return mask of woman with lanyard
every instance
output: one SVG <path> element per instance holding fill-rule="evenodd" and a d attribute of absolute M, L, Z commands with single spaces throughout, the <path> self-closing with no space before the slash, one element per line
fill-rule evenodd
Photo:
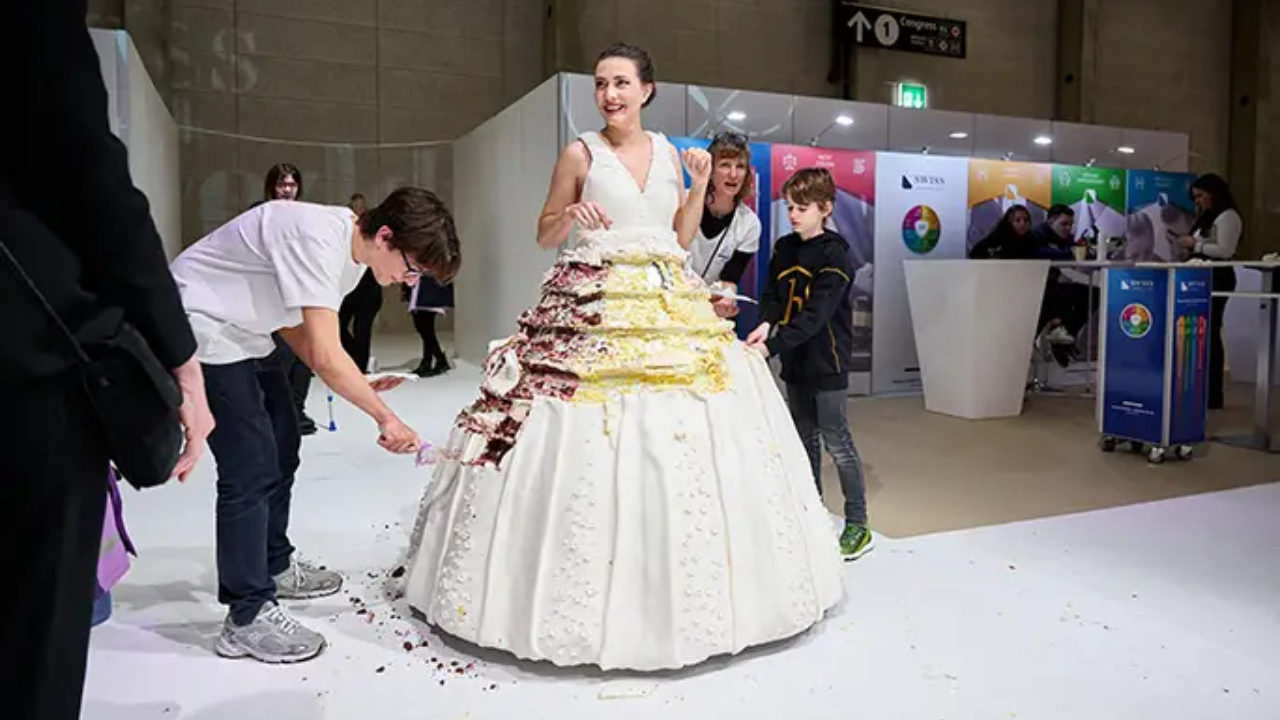
<path fill-rule="evenodd" d="M 748 139 L 738 132 L 722 132 L 714 137 L 708 151 L 712 157 L 713 168 L 699 230 L 689 248 L 691 268 L 722 295 L 713 301 L 717 315 L 726 318 L 736 316 L 738 309 L 734 297 L 742 276 L 759 248 L 761 224 L 755 212 L 743 202 L 755 190 Z"/>
<path fill-rule="evenodd" d="M 1234 258 L 1243 230 L 1243 222 L 1227 182 L 1218 175 L 1210 173 L 1199 176 L 1191 185 L 1191 192 L 1198 214 L 1189 235 L 1177 238 L 1176 244 L 1189 254 L 1190 259 L 1213 261 L 1228 261 Z M 1212 297 L 1211 302 L 1208 395 L 1208 408 L 1221 409 L 1224 404 L 1225 349 L 1222 329 L 1227 301 L 1227 297 Z M 1235 290 L 1237 281 L 1234 268 L 1230 266 L 1216 266 L 1212 272 L 1212 292 L 1231 292 Z"/>

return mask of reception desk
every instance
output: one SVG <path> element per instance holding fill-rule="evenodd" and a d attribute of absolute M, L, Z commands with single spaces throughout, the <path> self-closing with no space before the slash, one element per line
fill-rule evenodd
<path fill-rule="evenodd" d="M 904 267 L 913 332 L 920 366 L 926 410 L 936 413 L 977 420 L 1021 415 L 1029 364 L 1050 263 L 1044 260 L 905 260 Z"/>

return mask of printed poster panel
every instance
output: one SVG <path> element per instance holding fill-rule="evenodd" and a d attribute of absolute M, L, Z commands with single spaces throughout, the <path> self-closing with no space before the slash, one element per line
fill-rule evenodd
<path fill-rule="evenodd" d="M 1146 262 L 1153 261 L 1179 262 L 1187 259 L 1188 251 L 1179 247 L 1172 241 L 1177 237 L 1189 234 L 1196 212 L 1190 195 L 1194 174 L 1131 169 L 1127 174 L 1127 233 L 1122 258 Z"/>
<path fill-rule="evenodd" d="M 874 326 L 872 376 L 872 393 L 882 393 L 921 390 L 921 385 L 903 263 L 906 259 L 961 259 L 966 257 L 968 202 L 969 161 L 963 158 L 891 153 L 877 153 L 876 195 L 877 203 L 875 234 L 877 321 Z"/>
<path fill-rule="evenodd" d="M 967 250 L 971 249 L 994 229 L 1004 215 L 1013 207 L 1024 206 L 1030 211 L 1033 227 L 1045 221 L 1052 202 L 1052 166 L 1047 164 L 971 159 L 969 163 L 968 202 L 969 209 Z"/>
<path fill-rule="evenodd" d="M 1169 271 L 1156 268 L 1113 268 L 1105 271 L 1106 305 L 1104 312 L 1106 339 L 1105 368 L 1102 392 L 1102 433 L 1113 437 L 1157 444 L 1163 441 L 1165 362 Z"/>
<path fill-rule="evenodd" d="M 1083 166 L 1053 165 L 1052 204 L 1065 204 L 1075 211 L 1075 235 L 1076 240 L 1088 234 L 1098 238 L 1104 243 L 1113 241 L 1122 246 L 1127 227 L 1127 220 L 1125 215 L 1126 175 L 1125 170 Z"/>

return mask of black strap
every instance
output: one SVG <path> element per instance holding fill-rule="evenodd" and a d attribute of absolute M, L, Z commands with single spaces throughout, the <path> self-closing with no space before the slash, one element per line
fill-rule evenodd
<path fill-rule="evenodd" d="M 4 242 L 0 239 L 0 255 L 3 255 L 14 271 L 37 301 L 67 341 L 78 361 L 83 365 L 88 365 L 92 362 L 76 338 L 23 267 Z"/>
<path fill-rule="evenodd" d="M 731 213 L 729 222 L 721 232 L 718 237 L 716 245 L 707 262 L 701 274 L 704 279 L 710 267 L 714 262 L 722 243 L 728 232 L 732 227 L 737 215 L 738 208 L 736 204 L 734 209 Z"/>

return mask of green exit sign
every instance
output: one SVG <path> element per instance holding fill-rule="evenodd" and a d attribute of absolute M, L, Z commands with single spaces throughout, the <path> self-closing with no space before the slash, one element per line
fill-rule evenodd
<path fill-rule="evenodd" d="M 922 84 L 906 83 L 898 83 L 896 87 L 895 105 L 907 108 L 923 109 L 927 108 L 927 90 L 926 86 Z"/>

